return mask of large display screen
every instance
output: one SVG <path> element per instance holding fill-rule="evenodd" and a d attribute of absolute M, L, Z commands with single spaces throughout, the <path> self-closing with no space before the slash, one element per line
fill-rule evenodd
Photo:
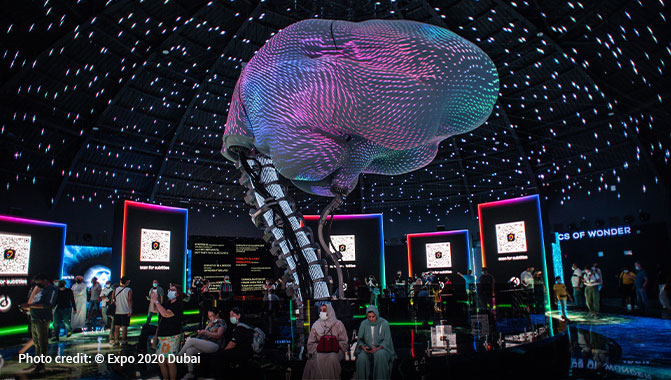
<path fill-rule="evenodd" d="M 261 295 L 263 282 L 268 278 L 274 279 L 280 276 L 273 262 L 273 257 L 269 251 L 269 246 L 261 239 L 249 238 L 216 237 L 206 236 L 193 236 L 191 239 L 193 243 L 193 249 L 191 257 L 191 278 L 199 276 L 209 280 L 211 289 L 218 289 L 226 275 L 230 277 L 233 287 L 234 295 L 241 296 Z"/>
<path fill-rule="evenodd" d="M 91 286 L 91 278 L 96 277 L 101 285 L 104 285 L 108 280 L 112 280 L 111 273 L 112 247 L 66 245 L 64 250 L 63 261 L 62 278 L 68 281 L 74 280 L 75 276 L 82 275 L 87 286 Z"/>
<path fill-rule="evenodd" d="M 481 204 L 478 205 L 482 260 L 483 264 L 498 281 L 513 284 L 519 282 L 520 275 L 527 267 L 532 266 L 538 271 L 542 271 L 546 289 L 548 289 L 548 274 L 546 262 L 539 195 L 532 195 L 523 197 Z"/>
<path fill-rule="evenodd" d="M 19 275 L 28 276 L 31 240 L 31 235 L 10 234 L 6 233 L 0 233 L 0 249 L 3 253 L 2 259 L 0 262 L 0 275 Z"/>
<path fill-rule="evenodd" d="M 342 260 L 346 262 L 356 262 L 356 242 L 355 235 L 331 235 L 331 240 L 334 246 L 342 255 Z"/>
<path fill-rule="evenodd" d="M 470 238 L 468 230 L 457 230 L 453 231 L 442 231 L 423 233 L 406 234 L 408 254 L 408 272 L 411 276 L 418 275 L 426 271 L 430 271 L 436 274 L 451 275 L 458 272 L 465 273 L 471 266 L 470 251 Z M 452 281 L 461 281 L 455 276 L 451 277 Z"/>
<path fill-rule="evenodd" d="M 170 262 L 170 231 L 163 230 L 147 229 L 142 228 L 141 231 L 141 244 L 140 261 L 145 262 Z"/>
<path fill-rule="evenodd" d="M 349 215 L 334 215 L 331 230 L 331 240 L 336 248 L 342 253 L 343 257 L 342 261 L 346 270 L 346 274 L 351 278 L 357 275 L 360 279 L 374 274 L 382 288 L 386 288 L 384 260 L 384 245 L 383 222 L 382 214 L 353 214 Z M 312 229 L 315 239 L 318 228 L 319 215 L 306 215 L 304 217 L 306 226 Z M 335 269 L 328 274 L 335 277 Z"/>
<path fill-rule="evenodd" d="M 66 225 L 62 224 L 0 215 L 0 251 L 3 255 L 0 259 L 0 326 L 12 326 L 26 323 L 25 317 L 19 310 L 17 306 L 27 301 L 28 291 L 31 277 L 42 272 L 52 279 L 60 279 L 66 231 Z"/>
<path fill-rule="evenodd" d="M 126 201 L 116 207 L 115 218 L 114 241 L 111 269 L 113 281 L 117 281 L 124 276 L 130 278 L 134 296 L 137 302 L 134 308 L 139 312 L 145 311 L 148 306 L 144 296 L 152 286 L 153 280 L 157 280 L 162 288 L 166 289 L 170 283 L 176 283 L 187 289 L 185 268 L 187 237 L 188 213 L 187 209 L 148 204 L 130 201 Z"/>
<path fill-rule="evenodd" d="M 527 250 L 525 226 L 525 221 L 516 221 L 514 222 L 495 224 L 497 244 L 497 253 L 502 254 L 524 252 L 528 251 Z"/>
<path fill-rule="evenodd" d="M 451 243 L 449 242 L 440 242 L 438 243 L 428 243 L 425 245 L 427 265 L 427 268 L 431 269 L 444 268 L 452 268 Z"/>

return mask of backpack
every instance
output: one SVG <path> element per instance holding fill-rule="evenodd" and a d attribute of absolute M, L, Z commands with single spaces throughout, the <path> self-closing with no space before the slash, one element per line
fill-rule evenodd
<path fill-rule="evenodd" d="M 264 332 L 260 328 L 256 327 L 252 327 L 241 322 L 237 324 L 248 329 L 253 330 L 252 349 L 256 354 L 260 353 L 263 349 L 266 337 Z"/>

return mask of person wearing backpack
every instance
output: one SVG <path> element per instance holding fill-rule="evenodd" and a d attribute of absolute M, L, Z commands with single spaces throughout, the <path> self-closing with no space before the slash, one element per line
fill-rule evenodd
<path fill-rule="evenodd" d="M 229 318 L 230 322 L 234 327 L 232 333 L 231 339 L 220 353 L 219 358 L 221 363 L 225 363 L 227 365 L 233 362 L 240 362 L 248 359 L 255 353 L 252 345 L 254 340 L 255 330 L 249 326 L 241 322 L 242 312 L 239 307 L 233 307 L 229 313 Z"/>
<path fill-rule="evenodd" d="M 344 359 L 346 353 L 349 349 L 347 332 L 342 322 L 337 319 L 335 312 L 331 304 L 320 305 L 319 319 L 313 325 L 311 329 L 307 344 L 308 361 L 303 372 L 302 380 L 331 379 L 341 379 L 341 366 L 340 362 Z"/>

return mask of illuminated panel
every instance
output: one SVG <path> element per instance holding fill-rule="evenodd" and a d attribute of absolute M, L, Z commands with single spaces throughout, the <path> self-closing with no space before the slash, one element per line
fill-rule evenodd
<path fill-rule="evenodd" d="M 438 268 L 448 268 L 452 267 L 451 243 L 447 242 L 442 242 L 440 243 L 428 243 L 425 245 L 426 253 L 427 268 L 431 269 Z"/>
<path fill-rule="evenodd" d="M 383 218 L 383 214 L 351 214 L 347 215 L 334 215 L 334 221 L 345 221 L 373 219 L 378 221 L 379 227 L 379 243 L 380 249 L 379 253 L 380 267 L 380 273 L 379 282 L 382 288 L 386 288 L 385 258 L 384 243 Z M 307 221 L 318 221 L 320 217 L 317 215 L 305 215 L 304 218 Z"/>
<path fill-rule="evenodd" d="M 31 240 L 31 236 L 27 235 L 0 233 L 0 251 L 4 255 L 0 261 L 0 275 L 18 275 L 27 276 L 28 274 Z"/>
<path fill-rule="evenodd" d="M 483 267 L 487 267 L 492 273 L 499 273 L 505 277 L 518 276 L 526 266 L 540 264 L 542 268 L 546 292 L 545 306 L 548 311 L 550 304 L 548 270 L 544 240 L 540 200 L 538 195 L 531 195 L 522 197 L 480 204 L 478 206 L 478 215 L 481 245 L 481 251 Z M 492 237 L 499 241 L 499 230 L 516 234 L 515 239 L 519 237 L 520 225 L 516 223 L 524 222 L 525 251 L 513 251 L 520 248 L 512 248 L 508 245 L 509 252 L 503 252 L 499 250 L 493 252 L 494 247 L 488 239 Z M 512 229 L 505 226 L 507 224 L 518 226 Z M 504 239 L 506 244 L 509 236 L 505 233 Z M 504 225 L 503 229 L 496 228 L 500 225 Z M 488 257 L 494 260 L 488 263 Z M 492 234 L 492 228 L 497 232 Z"/>
<path fill-rule="evenodd" d="M 67 224 L 58 223 L 36 220 L 0 215 L 0 221 L 4 222 L 30 225 L 50 227 L 62 228 L 62 244 L 60 248 L 61 256 L 65 245 L 65 241 L 67 228 Z M 28 267 L 26 267 L 26 271 L 25 275 L 27 275 Z M 3 253 L 4 255 L 4 248 Z"/>
<path fill-rule="evenodd" d="M 128 232 L 127 229 L 127 224 L 128 208 L 135 208 L 160 212 L 183 213 L 185 218 L 184 229 L 185 229 L 184 234 L 185 237 L 183 251 L 186 255 L 187 247 L 187 238 L 186 240 L 188 225 L 188 210 L 180 208 L 158 205 L 142 203 L 126 200 L 124 204 L 121 251 L 121 261 L 120 276 L 123 277 L 125 273 L 126 253 L 126 244 Z M 183 284 L 184 291 L 186 290 L 187 284 Z"/>
<path fill-rule="evenodd" d="M 356 261 L 356 250 L 355 235 L 331 235 L 331 240 L 334 246 L 342 255 L 342 260 L 346 262 L 352 262 Z"/>
<path fill-rule="evenodd" d="M 527 250 L 525 226 L 524 220 L 506 223 L 496 224 L 497 250 L 499 254 L 511 253 L 526 252 Z"/>
<path fill-rule="evenodd" d="M 463 235 L 466 241 L 466 254 L 468 257 L 468 268 L 470 268 L 472 264 L 470 262 L 470 239 L 468 230 L 454 230 L 452 231 L 441 231 L 425 233 L 415 233 L 406 235 L 407 246 L 408 272 L 410 277 L 414 272 L 412 261 L 413 254 L 411 241 L 422 238 L 436 238 L 445 237 L 445 242 L 437 242 L 425 244 L 426 253 L 427 269 L 431 268 L 431 269 L 451 267 L 453 264 L 453 257 L 452 244 L 449 244 L 449 265 L 437 267 L 433 267 L 429 266 L 429 250 L 439 246 L 434 246 L 431 244 L 442 244 L 447 243 L 448 240 L 459 235 Z M 445 264 L 445 260 L 442 260 L 439 265 Z"/>
<path fill-rule="evenodd" d="M 141 239 L 140 262 L 170 262 L 170 231 L 149 229 L 141 229 Z"/>

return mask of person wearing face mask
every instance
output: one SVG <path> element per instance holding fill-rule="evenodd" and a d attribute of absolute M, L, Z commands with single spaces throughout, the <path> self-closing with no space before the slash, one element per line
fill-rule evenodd
<path fill-rule="evenodd" d="M 75 278 L 75 283 L 70 287 L 75 297 L 76 309 L 73 309 L 71 320 L 71 325 L 74 331 L 81 330 L 85 326 L 86 320 L 86 314 L 87 310 L 86 306 L 87 302 L 87 287 L 84 281 L 84 277 L 78 274 Z"/>
<path fill-rule="evenodd" d="M 111 281 L 107 281 L 104 287 L 101 291 L 100 295 L 101 303 L 101 310 L 103 325 L 104 329 L 109 327 L 109 318 L 107 313 L 110 297 L 113 290 L 111 285 Z"/>
<path fill-rule="evenodd" d="M 197 331 L 197 337 L 192 337 L 188 338 L 178 355 L 195 356 L 201 353 L 213 353 L 217 351 L 221 345 L 226 328 L 225 322 L 221 320 L 219 310 L 211 307 L 208 311 L 208 323 L 205 329 Z M 195 378 L 194 373 L 194 364 L 190 360 L 187 364 L 188 370 L 187 374 L 181 380 L 186 380 Z"/>
<path fill-rule="evenodd" d="M 150 301 L 147 316 L 146 324 L 150 324 L 153 315 L 158 314 L 157 309 L 155 305 L 151 300 L 153 295 L 156 294 L 158 298 L 157 299 L 161 305 L 164 301 L 165 294 L 163 288 L 159 286 L 159 282 L 155 279 L 153 282 L 152 287 L 150 288 L 146 297 L 147 300 Z"/>
<path fill-rule="evenodd" d="M 356 351 L 356 366 L 355 379 L 360 380 L 374 379 L 379 380 L 391 378 L 392 364 L 396 355 L 388 322 L 379 316 L 379 310 L 371 304 L 366 311 L 366 319 L 363 320 L 358 331 L 358 339 Z"/>
<path fill-rule="evenodd" d="M 307 346 L 308 360 L 305 367 L 302 378 L 305 380 L 320 379 L 341 379 L 341 362 L 349 348 L 347 332 L 342 322 L 337 319 L 335 312 L 331 304 L 320 305 L 319 319 L 312 326 L 308 339 Z"/>
<path fill-rule="evenodd" d="M 155 338 L 152 341 L 152 346 L 156 346 L 156 354 L 164 356 L 165 360 L 159 362 L 160 371 L 163 379 L 176 379 L 177 373 L 176 363 L 169 363 L 169 357 L 178 353 L 181 341 L 183 309 L 183 292 L 181 286 L 176 284 L 171 284 L 167 296 L 167 301 L 161 303 L 156 292 L 151 295 L 151 302 L 155 305 L 159 315 L 159 320 Z"/>
<path fill-rule="evenodd" d="M 234 362 L 239 362 L 249 359 L 253 354 L 252 344 L 253 340 L 254 332 L 253 328 L 241 322 L 243 315 L 239 307 L 233 307 L 229 313 L 229 320 L 233 327 L 231 338 L 223 350 L 219 350 L 218 363 L 227 366 Z"/>

